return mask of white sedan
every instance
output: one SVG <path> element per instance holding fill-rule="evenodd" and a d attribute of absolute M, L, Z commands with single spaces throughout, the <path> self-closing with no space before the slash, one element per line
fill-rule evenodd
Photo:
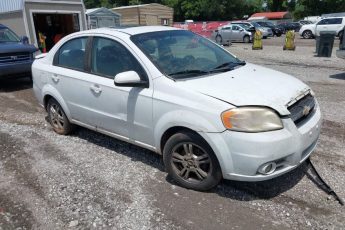
<path fill-rule="evenodd" d="M 198 190 L 207 190 L 217 185 L 222 178 L 233 180 L 248 181 L 266 180 L 283 174 L 298 166 L 309 157 L 316 145 L 320 132 L 321 116 L 318 104 L 311 89 L 299 80 L 286 74 L 241 61 L 224 49 L 211 41 L 189 31 L 173 28 L 159 27 L 108 28 L 78 32 L 65 37 L 46 55 L 41 55 L 34 63 L 32 69 L 35 94 L 42 106 L 47 110 L 49 121 L 56 133 L 64 135 L 70 133 L 76 125 L 82 126 L 119 139 L 135 144 L 163 155 L 164 163 L 167 171 L 177 183 L 187 188 Z"/>

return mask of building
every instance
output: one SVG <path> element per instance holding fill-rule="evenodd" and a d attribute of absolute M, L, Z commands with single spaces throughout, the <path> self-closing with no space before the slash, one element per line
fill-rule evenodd
<path fill-rule="evenodd" d="M 249 19 L 254 18 L 266 18 L 268 20 L 277 21 L 275 22 L 282 21 L 292 21 L 292 17 L 291 13 L 287 12 L 259 12 L 261 13 L 256 13 L 252 15 L 251 16 Z"/>
<path fill-rule="evenodd" d="M 162 25 L 171 26 L 173 22 L 173 8 L 169 7 L 160 4 L 154 3 L 149 4 L 135 5 L 113 8 L 112 10 L 117 13 L 121 15 L 121 24 L 124 25 Z"/>
<path fill-rule="evenodd" d="M 60 38 L 68 34 L 86 29 L 85 8 L 82 0 L 62 0 L 64 1 L 56 0 L 0 0 L 0 23 L 9 27 L 19 35 L 24 35 L 29 38 L 29 42 L 38 46 L 38 37 L 41 32 L 46 38 L 46 46 L 48 51 L 53 46 L 56 41 L 56 35 L 59 35 Z"/>
<path fill-rule="evenodd" d="M 106 8 L 93 8 L 95 9 L 90 9 L 86 10 L 86 15 L 88 28 L 91 29 L 99 28 L 104 27 L 113 27 L 120 26 L 120 19 L 121 15 L 112 11 Z"/>

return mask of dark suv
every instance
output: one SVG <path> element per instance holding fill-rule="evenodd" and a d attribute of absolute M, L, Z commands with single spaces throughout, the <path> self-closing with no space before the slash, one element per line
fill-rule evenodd
<path fill-rule="evenodd" d="M 267 27 L 272 29 L 273 35 L 279 37 L 284 33 L 284 31 L 276 25 L 271 22 L 267 21 L 256 21 L 256 23 L 263 27 Z"/>
<path fill-rule="evenodd" d="M 38 50 L 35 46 L 28 44 L 28 38 L 24 36 L 20 38 L 11 30 L 7 27 L 1 24 L 0 25 L 0 79 L 4 78 L 13 77 L 18 77 L 31 76 L 31 67 L 34 57 L 33 58 L 34 53 Z"/>

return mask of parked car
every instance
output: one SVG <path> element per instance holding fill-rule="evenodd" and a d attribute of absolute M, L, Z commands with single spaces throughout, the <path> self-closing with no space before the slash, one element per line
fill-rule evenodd
<path fill-rule="evenodd" d="M 301 24 L 297 22 L 285 22 L 281 23 L 277 25 L 278 27 L 279 28 L 284 31 L 285 34 L 287 32 L 285 31 L 294 30 L 296 32 L 298 32 L 300 30 L 301 26 Z"/>
<path fill-rule="evenodd" d="M 223 45 L 224 44 L 229 44 L 229 42 L 239 42 L 250 43 L 252 39 L 252 32 L 246 30 L 244 26 L 238 25 L 233 25 L 229 24 L 221 27 L 214 31 L 211 37 L 213 39 L 219 44 Z"/>
<path fill-rule="evenodd" d="M 269 21 L 256 21 L 256 23 L 263 27 L 266 27 L 271 28 L 272 32 L 273 32 L 273 36 L 275 36 L 280 37 L 284 32 L 284 30 L 276 25 Z"/>
<path fill-rule="evenodd" d="M 260 26 L 260 25 L 255 22 L 241 21 L 234 21 L 236 22 L 231 22 L 231 24 L 240 25 L 248 27 L 253 27 L 258 30 L 260 30 L 262 34 L 264 39 L 268 38 L 266 37 L 271 37 L 273 36 L 273 32 L 271 28 L 265 27 Z"/>
<path fill-rule="evenodd" d="M 340 33 L 340 35 L 339 40 L 340 38 L 339 50 L 336 51 L 336 56 L 339 58 L 345 59 L 345 38 L 344 34 L 345 32 L 345 26 L 342 31 L 344 32 Z"/>
<path fill-rule="evenodd" d="M 297 22 L 301 25 L 301 26 L 309 24 L 313 24 L 313 22 L 308 20 L 301 20 Z"/>
<path fill-rule="evenodd" d="M 332 32 L 333 30 L 336 35 L 336 36 L 340 37 L 343 32 L 342 28 L 343 29 L 345 25 L 345 17 L 328 17 L 330 18 L 325 18 L 314 24 L 304 25 L 301 28 L 299 32 L 300 36 L 301 36 L 306 39 L 314 38 L 315 36 L 319 36 L 320 32 L 327 31 Z"/>
<path fill-rule="evenodd" d="M 220 46 L 207 39 L 188 30 L 159 26 L 140 27 L 117 29 L 111 28 L 83 31 L 66 36 L 47 54 L 37 57 L 32 67 L 34 91 L 39 103 L 47 110 L 48 119 L 57 134 L 69 134 L 76 124 L 151 150 L 163 155 L 163 160 L 167 171 L 178 184 L 190 189 L 207 190 L 217 185 L 222 178 L 243 181 L 262 181 L 279 176 L 295 168 L 308 158 L 314 149 L 320 133 L 321 117 L 319 106 L 311 89 L 301 81 L 288 75 L 256 65 L 241 61 Z"/>
<path fill-rule="evenodd" d="M 33 60 L 33 56 L 37 49 L 35 46 L 28 44 L 28 38 L 26 37 L 19 38 L 11 29 L 1 24 L 0 25 L 0 79 L 6 78 L 10 78 L 27 76 L 31 76 L 31 67 Z"/>

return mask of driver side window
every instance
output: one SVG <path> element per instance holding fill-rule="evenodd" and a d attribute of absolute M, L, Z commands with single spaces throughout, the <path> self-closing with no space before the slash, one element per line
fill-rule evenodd
<path fill-rule="evenodd" d="M 105 38 L 97 37 L 93 38 L 91 65 L 91 72 L 98 75 L 113 79 L 118 73 L 129 71 L 133 71 L 137 72 L 141 79 L 145 79 L 146 77 L 145 71 L 133 55 L 121 44 L 113 40 Z"/>
<path fill-rule="evenodd" d="M 319 21 L 318 25 L 324 25 L 328 24 L 328 20 L 326 19 Z"/>

